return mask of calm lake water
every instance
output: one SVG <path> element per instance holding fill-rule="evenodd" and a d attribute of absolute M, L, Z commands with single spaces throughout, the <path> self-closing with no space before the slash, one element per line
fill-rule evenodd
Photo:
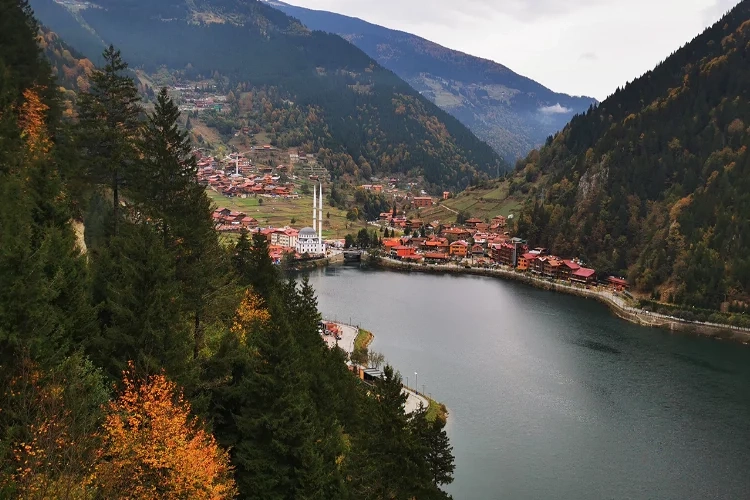
<path fill-rule="evenodd" d="M 455 482 L 446 489 L 457 499 L 750 499 L 750 347 L 636 326 L 612 316 L 604 306 L 586 299 L 547 292 L 511 282 L 484 277 L 412 274 L 341 266 L 310 272 L 324 316 L 361 325 L 376 334 L 372 348 L 380 352 L 414 385 L 414 371 L 418 372 L 418 384 L 450 408 L 448 430 L 456 458 Z"/>

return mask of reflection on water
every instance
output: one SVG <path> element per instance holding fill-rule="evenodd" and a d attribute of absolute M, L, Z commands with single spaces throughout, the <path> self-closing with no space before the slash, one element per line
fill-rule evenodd
<path fill-rule="evenodd" d="M 639 327 L 613 317 L 603 306 L 585 299 L 546 292 L 510 282 L 474 276 L 408 274 L 340 266 L 317 270 L 310 274 L 323 314 L 363 325 L 377 335 L 372 348 L 381 352 L 406 377 L 418 372 L 420 387 L 448 406 L 450 413 L 448 428 L 457 460 L 456 481 L 446 489 L 458 500 L 508 498 L 555 499 L 656 498 L 663 499 L 750 498 L 750 476 L 745 469 L 750 460 L 750 353 L 749 347 Z"/>

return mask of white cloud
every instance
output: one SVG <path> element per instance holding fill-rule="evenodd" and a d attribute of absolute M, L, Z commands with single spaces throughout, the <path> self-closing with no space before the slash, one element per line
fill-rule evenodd
<path fill-rule="evenodd" d="M 621 86 L 649 70 L 718 19 L 740 0 L 461 0 L 337 0 L 285 0 L 291 4 L 358 17 L 370 22 L 416 34 L 447 47 L 496 61 L 557 91 L 575 95 L 589 95 L 601 100 Z"/>
<path fill-rule="evenodd" d="M 550 106 L 539 107 L 539 111 L 544 114 L 567 114 L 572 112 L 572 109 L 563 106 L 558 103 Z"/>

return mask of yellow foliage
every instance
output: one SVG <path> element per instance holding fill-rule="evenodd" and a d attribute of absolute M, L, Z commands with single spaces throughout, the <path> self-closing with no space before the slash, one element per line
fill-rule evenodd
<path fill-rule="evenodd" d="M 208 499 L 215 500 L 231 498 L 237 495 L 227 452 L 218 446 L 213 436 L 202 429 L 197 419 L 190 416 L 191 406 L 177 390 L 177 386 L 162 374 L 150 377 L 145 381 L 140 381 L 135 377 L 132 363 L 123 376 L 124 390 L 117 400 L 109 404 L 103 432 L 104 445 L 101 451 L 101 459 L 92 476 L 92 482 L 103 498 L 139 499 Z"/>
<path fill-rule="evenodd" d="M 44 155 L 51 149 L 51 143 L 47 133 L 46 122 L 46 114 L 49 108 L 40 98 L 40 87 L 34 87 L 24 90 L 23 94 L 24 100 L 20 110 L 19 124 L 21 128 L 21 135 L 25 140 L 29 151 L 32 157 L 39 157 Z"/>
<path fill-rule="evenodd" d="M 236 313 L 236 316 L 231 331 L 239 336 L 242 341 L 246 342 L 248 332 L 255 327 L 264 326 L 270 322 L 271 318 L 269 311 L 264 307 L 263 300 L 259 295 L 248 289 Z"/>
<path fill-rule="evenodd" d="M 678 219 L 682 211 L 688 206 L 692 203 L 692 194 L 679 200 L 674 204 L 670 210 L 670 220 L 674 222 Z"/>
<path fill-rule="evenodd" d="M 701 67 L 701 74 L 706 74 L 710 73 L 713 69 L 718 67 L 724 64 L 728 59 L 727 55 L 722 55 L 712 59 L 706 63 Z"/>

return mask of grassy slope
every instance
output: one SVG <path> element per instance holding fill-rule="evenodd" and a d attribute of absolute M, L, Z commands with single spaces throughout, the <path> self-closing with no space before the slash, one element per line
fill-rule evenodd
<path fill-rule="evenodd" d="M 291 200 L 276 198 L 263 198 L 263 204 L 259 205 L 257 198 L 228 198 L 209 188 L 207 193 L 217 207 L 224 207 L 234 210 L 241 211 L 257 219 L 262 227 L 271 226 L 276 227 L 291 226 L 299 229 L 312 224 L 312 196 L 303 196 L 299 199 Z M 347 220 L 345 211 L 325 205 L 323 209 L 324 219 L 324 225 L 323 236 L 330 238 L 343 238 L 347 233 L 355 234 L 366 225 L 362 221 L 352 222 Z M 325 217 L 330 212 L 330 218 Z M 297 221 L 292 223 L 292 218 Z"/>
<path fill-rule="evenodd" d="M 452 198 L 430 208 L 419 210 L 419 216 L 422 220 L 429 221 L 438 220 L 443 223 L 455 223 L 457 211 L 466 211 L 472 216 L 482 219 L 489 218 L 499 215 L 507 216 L 511 213 L 517 213 L 526 197 L 520 193 L 508 196 L 508 181 L 496 181 L 485 187 L 469 188 Z"/>

